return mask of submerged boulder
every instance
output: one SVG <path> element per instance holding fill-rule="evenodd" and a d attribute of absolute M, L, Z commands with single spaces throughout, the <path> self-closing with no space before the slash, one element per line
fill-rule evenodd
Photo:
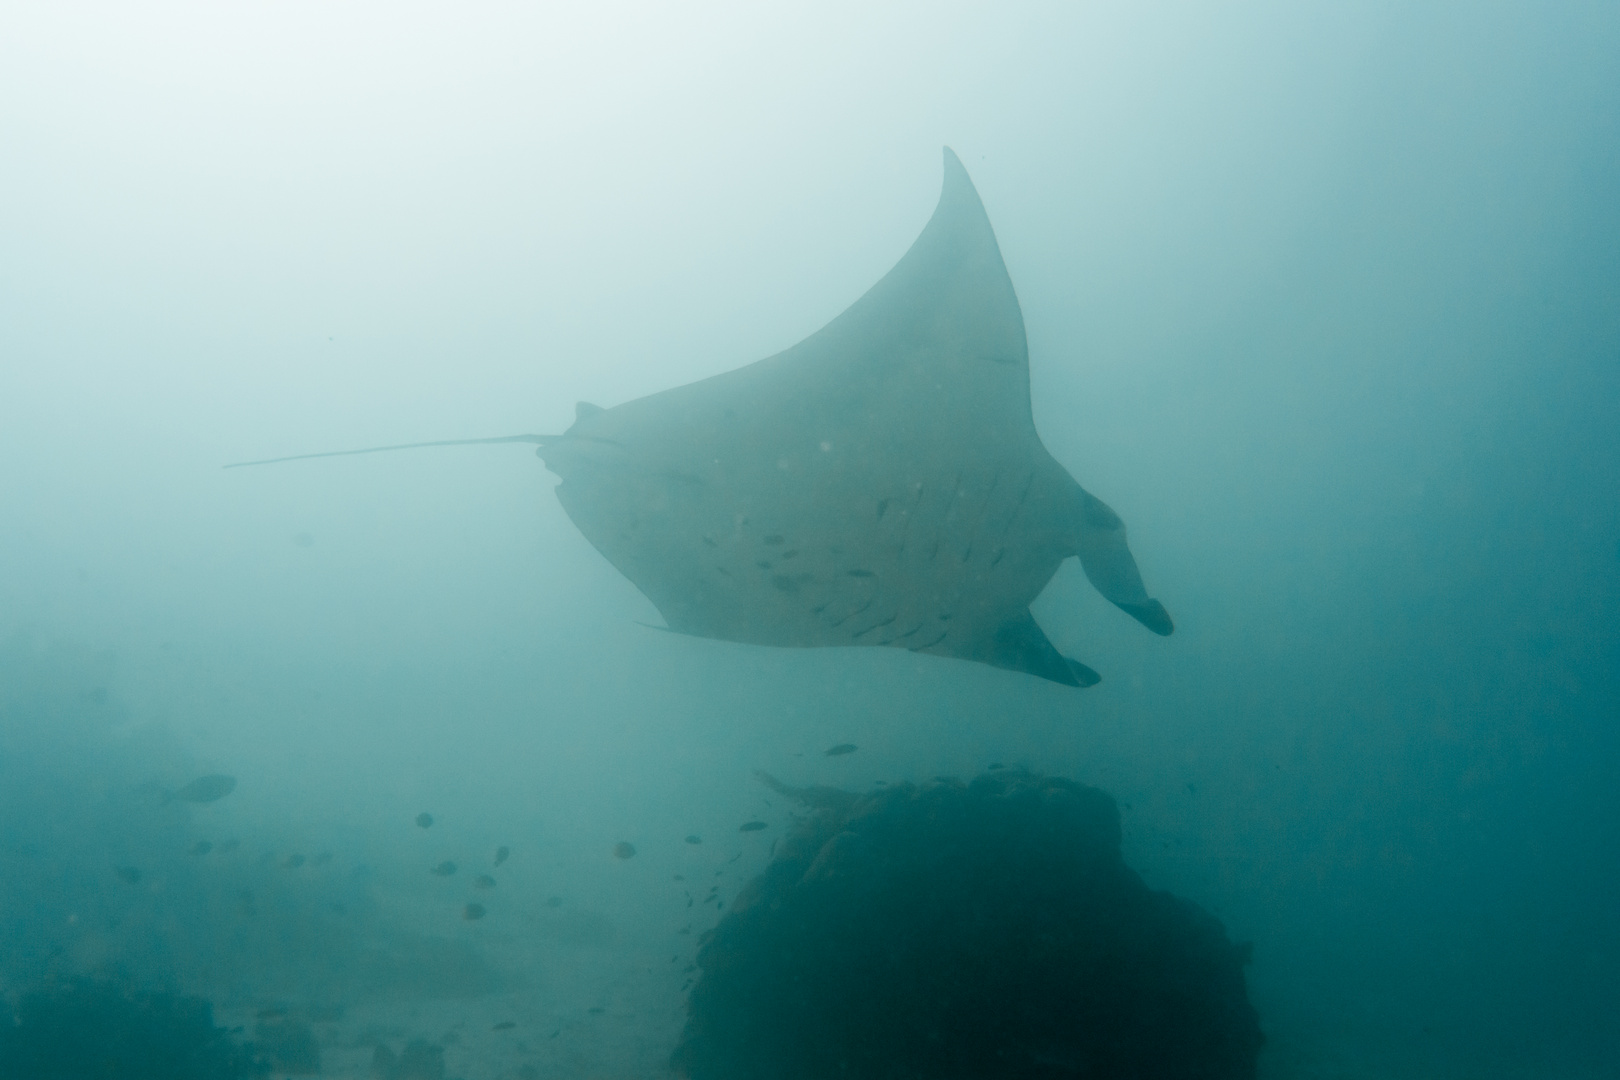
<path fill-rule="evenodd" d="M 109 982 L 80 978 L 39 988 L 22 995 L 8 1017 L 0 1009 L 0 1077 L 40 1080 L 240 1080 L 264 1076 L 268 1068 L 213 1023 L 210 1003 L 196 998 L 123 989 Z"/>
<path fill-rule="evenodd" d="M 1105 792 L 1069 781 L 1003 769 L 965 784 L 952 780 L 892 787 L 864 797 L 825 788 L 779 790 L 798 796 L 812 811 L 763 873 L 748 885 L 699 950 L 700 977 L 689 997 L 687 1022 L 671 1064 L 690 1080 L 820 1080 L 1132 1078 L 1136 1080 L 1245 1080 L 1254 1076 L 1262 1036 L 1242 978 L 1249 949 L 1230 943 L 1220 922 L 1190 902 L 1148 888 L 1121 858 L 1118 807 Z"/>

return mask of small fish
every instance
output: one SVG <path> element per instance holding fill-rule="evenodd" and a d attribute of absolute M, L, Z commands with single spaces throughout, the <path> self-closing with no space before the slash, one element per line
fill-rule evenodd
<path fill-rule="evenodd" d="M 496 1031 L 510 1030 L 516 1027 L 515 1021 L 503 1021 L 495 1024 L 491 1030 Z"/>
<path fill-rule="evenodd" d="M 994 771 L 1003 769 L 1004 767 L 1001 763 L 997 762 L 988 765 L 988 771 Z"/>
<path fill-rule="evenodd" d="M 496 851 L 493 865 L 497 867 L 504 863 L 510 856 L 510 847 L 503 845 L 498 847 Z"/>
<path fill-rule="evenodd" d="M 142 879 L 142 872 L 138 868 L 132 867 L 119 867 L 114 870 L 119 879 L 130 885 L 138 884 Z"/>
<path fill-rule="evenodd" d="M 636 848 L 628 842 L 622 841 L 614 845 L 612 852 L 615 857 L 621 859 L 628 859 L 632 857 L 636 854 Z"/>
<path fill-rule="evenodd" d="M 291 854 L 282 863 L 283 868 L 295 869 L 303 866 L 306 860 L 304 855 L 300 854 Z"/>
<path fill-rule="evenodd" d="M 563 904 L 563 899 L 559 896 L 549 896 L 545 902 L 546 906 L 550 908 L 558 908 Z"/>
<path fill-rule="evenodd" d="M 846 755 L 855 752 L 858 748 L 855 744 L 846 743 L 836 745 L 824 751 L 824 756 L 834 757 Z"/>
<path fill-rule="evenodd" d="M 767 823 L 761 821 L 755 820 L 744 823 L 739 827 L 739 831 L 744 832 L 751 832 L 763 830 L 767 828 Z"/>
<path fill-rule="evenodd" d="M 463 913 L 464 920 L 469 921 L 476 921 L 481 919 L 486 915 L 486 910 L 484 906 L 475 902 L 466 904 Z"/>
<path fill-rule="evenodd" d="M 685 837 L 685 843 L 692 845 L 698 845 L 702 843 L 702 840 L 700 836 L 695 834 L 690 834 Z"/>
<path fill-rule="evenodd" d="M 433 816 L 429 813 L 424 811 L 418 814 L 414 822 L 421 828 L 426 829 L 432 826 L 434 822 Z"/>
<path fill-rule="evenodd" d="M 479 874 L 473 881 L 473 886 L 478 889 L 486 890 L 494 888 L 497 884 L 496 879 L 487 874 Z"/>
<path fill-rule="evenodd" d="M 432 868 L 430 872 L 437 876 L 446 877 L 454 875 L 457 870 L 456 864 L 452 861 L 447 860 Z"/>
<path fill-rule="evenodd" d="M 201 856 L 206 855 L 212 851 L 213 847 L 212 843 L 206 840 L 199 840 L 191 847 L 190 852 L 193 856 Z"/>
<path fill-rule="evenodd" d="M 595 1015 L 602 1015 L 605 1011 L 605 1007 L 592 1007 L 588 1009 L 588 1013 Z"/>
<path fill-rule="evenodd" d="M 193 780 L 176 791 L 166 795 L 165 802 L 175 800 L 199 804 L 212 803 L 230 794 L 237 784 L 234 777 L 221 774 L 210 774 Z"/>

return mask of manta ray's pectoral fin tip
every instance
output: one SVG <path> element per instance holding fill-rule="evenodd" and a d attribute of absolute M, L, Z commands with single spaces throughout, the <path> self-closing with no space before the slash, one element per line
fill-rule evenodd
<path fill-rule="evenodd" d="M 1072 684 L 1082 688 L 1088 688 L 1098 684 L 1101 680 L 1101 675 L 1093 669 L 1071 658 L 1063 657 L 1065 662 L 1076 681 Z"/>
<path fill-rule="evenodd" d="M 576 403 L 576 422 L 606 411 L 601 407 L 585 401 L 580 401 Z"/>
<path fill-rule="evenodd" d="M 1126 612 L 1151 631 L 1161 636 L 1168 636 L 1173 633 L 1174 627 L 1172 620 L 1164 606 L 1157 599 L 1150 599 L 1141 603 L 1133 603 L 1115 602 L 1117 607 Z"/>
<path fill-rule="evenodd" d="M 974 190 L 971 180 L 964 166 L 959 158 L 949 146 L 944 146 L 943 151 L 943 164 L 944 178 L 943 187 L 946 192 L 964 187 L 970 191 Z"/>

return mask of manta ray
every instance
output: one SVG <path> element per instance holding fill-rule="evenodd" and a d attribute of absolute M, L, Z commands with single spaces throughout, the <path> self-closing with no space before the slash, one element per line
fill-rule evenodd
<path fill-rule="evenodd" d="M 1074 555 L 1099 593 L 1156 634 L 1174 629 L 1164 605 L 1147 595 L 1119 515 L 1079 485 L 1045 448 L 1033 423 L 1026 338 L 1021 310 L 984 207 L 961 162 L 946 148 L 942 194 L 933 215 L 907 253 L 882 279 L 833 321 L 793 347 L 744 367 L 608 408 L 579 403 L 574 423 L 563 434 L 446 440 L 237 463 L 247 465 L 433 446 L 531 442 L 547 468 L 561 478 L 555 495 L 584 536 L 653 603 L 673 632 L 735 642 L 788 647 L 885 646 L 990 665 L 1081 688 L 1100 681 L 1096 671 L 1059 653 L 1028 610 L 1064 560 Z"/>

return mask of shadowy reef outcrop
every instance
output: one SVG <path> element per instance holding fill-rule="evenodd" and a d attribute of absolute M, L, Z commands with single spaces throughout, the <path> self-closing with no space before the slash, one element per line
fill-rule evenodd
<path fill-rule="evenodd" d="M 264 1076 L 268 1069 L 213 1022 L 211 1006 L 201 999 L 158 993 L 127 992 L 107 982 L 78 978 L 23 994 L 8 1015 L 0 1014 L 0 1077 L 34 1080 L 230 1080 Z"/>
<path fill-rule="evenodd" d="M 690 1080 L 895 1080 L 909 1078 L 1236 1080 L 1254 1077 L 1262 1036 L 1242 978 L 1249 949 L 1231 943 L 1219 921 L 1191 903 L 1149 888 L 1121 859 L 1119 813 L 1110 795 L 1074 782 L 1005 770 L 973 780 L 901 785 L 862 797 L 825 788 L 788 789 L 813 811 L 762 875 L 750 883 L 698 952 L 702 973 L 688 1001 L 688 1020 L 671 1064 Z"/>

